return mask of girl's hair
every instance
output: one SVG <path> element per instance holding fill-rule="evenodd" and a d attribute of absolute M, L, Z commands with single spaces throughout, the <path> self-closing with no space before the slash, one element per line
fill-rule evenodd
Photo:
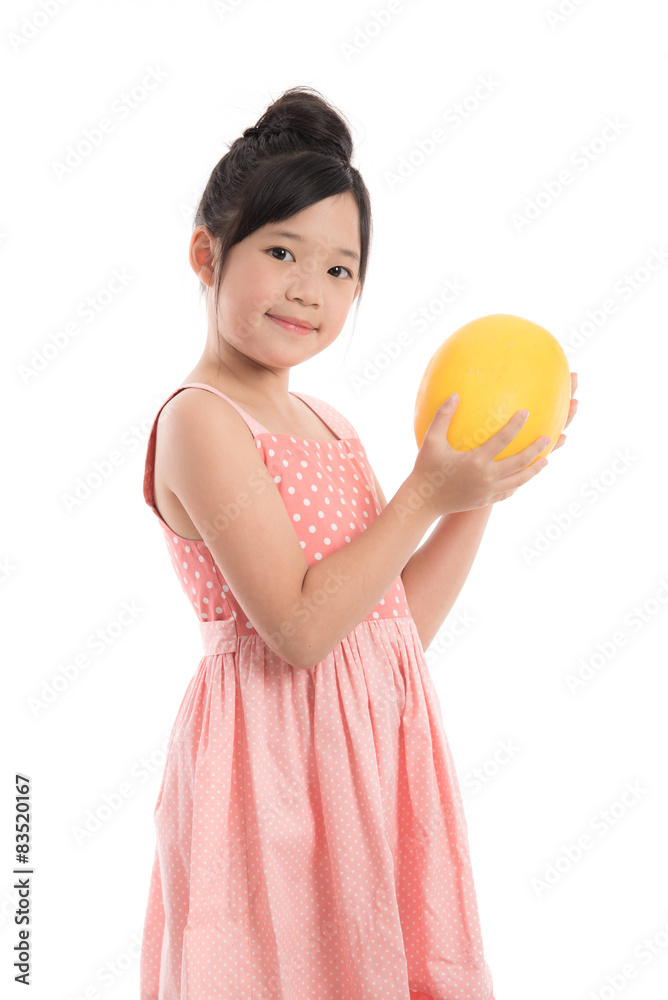
<path fill-rule="evenodd" d="M 300 86 L 288 89 L 268 107 L 256 123 L 236 139 L 213 169 L 196 211 L 193 228 L 204 224 L 216 240 L 214 259 L 215 303 L 218 302 L 223 267 L 230 248 L 266 224 L 281 222 L 322 199 L 351 191 L 359 209 L 361 250 L 358 280 L 361 286 L 356 302 L 361 298 L 366 273 L 372 226 L 369 193 L 359 171 L 351 165 L 353 144 L 350 131 L 342 115 L 313 87 Z M 201 282 L 201 291 L 206 293 L 206 286 Z"/>

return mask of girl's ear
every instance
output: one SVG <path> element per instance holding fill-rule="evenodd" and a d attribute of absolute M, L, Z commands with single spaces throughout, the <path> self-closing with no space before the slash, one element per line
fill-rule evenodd
<path fill-rule="evenodd" d="M 361 283 L 358 282 L 355 292 L 353 296 L 353 301 L 356 299 L 361 289 Z"/>
<path fill-rule="evenodd" d="M 213 285 L 213 254 L 212 237 L 207 227 L 202 225 L 196 228 L 192 235 L 189 250 L 189 262 L 194 272 L 203 284 L 209 287 Z"/>

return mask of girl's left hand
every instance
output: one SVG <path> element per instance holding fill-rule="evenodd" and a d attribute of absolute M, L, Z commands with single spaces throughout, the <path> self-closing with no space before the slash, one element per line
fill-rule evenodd
<path fill-rule="evenodd" d="M 577 410 L 578 400 L 571 398 L 569 412 L 567 419 L 564 425 L 564 429 L 570 424 Z M 576 373 L 572 372 L 570 376 L 571 378 L 571 393 L 573 398 L 576 390 L 578 377 Z M 562 433 L 557 442 L 551 450 L 553 452 L 557 449 L 562 446 L 566 439 L 566 435 Z"/>

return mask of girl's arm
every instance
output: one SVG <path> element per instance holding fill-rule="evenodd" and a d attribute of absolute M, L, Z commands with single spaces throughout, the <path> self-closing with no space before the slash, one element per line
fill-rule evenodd
<path fill-rule="evenodd" d="M 424 650 L 429 646 L 456 601 L 470 570 L 494 503 L 485 507 L 447 514 L 440 517 L 428 539 L 408 560 L 401 573 L 408 604 Z M 569 426 L 577 410 L 578 400 L 573 397 L 578 384 L 578 374 L 571 371 L 571 401 L 564 429 Z M 374 473 L 376 490 L 382 510 L 387 503 Z M 564 444 L 567 435 L 561 433 L 552 453 Z"/>
<path fill-rule="evenodd" d="M 427 540 L 409 559 L 401 574 L 408 604 L 424 650 L 428 648 L 453 606 L 468 576 L 493 506 L 484 507 L 442 515 Z"/>
<path fill-rule="evenodd" d="M 401 575 L 409 606 L 424 650 L 428 648 L 453 606 L 466 580 L 476 554 L 493 505 L 444 515 L 439 518 L 429 537 L 413 554 L 403 568 Z M 387 501 L 374 474 L 377 495 L 383 510 Z"/>

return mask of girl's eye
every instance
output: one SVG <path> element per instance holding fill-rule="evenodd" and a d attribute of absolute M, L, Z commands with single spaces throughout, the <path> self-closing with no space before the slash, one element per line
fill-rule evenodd
<path fill-rule="evenodd" d="M 290 256 L 293 256 L 291 251 L 290 251 L 285 248 L 276 246 L 277 247 L 272 247 L 267 250 L 267 253 L 273 254 L 273 251 L 278 251 L 279 253 L 290 254 Z M 350 278 L 354 278 L 351 270 L 347 268 L 340 265 L 339 264 L 329 270 L 340 270 L 346 271 Z M 281 258 L 273 257 L 273 259 L 283 260 L 286 258 Z"/>
<path fill-rule="evenodd" d="M 271 247 L 267 252 L 271 254 L 274 250 L 276 250 L 283 253 L 287 253 L 292 255 L 290 251 L 284 248 L 280 247 Z M 273 258 L 275 259 L 279 259 L 279 258 Z M 280 259 L 284 259 L 285 258 L 281 258 Z"/>
<path fill-rule="evenodd" d="M 351 278 L 353 277 L 352 271 L 349 269 L 340 265 L 337 265 L 333 268 L 329 270 L 341 270 L 346 271 Z"/>

